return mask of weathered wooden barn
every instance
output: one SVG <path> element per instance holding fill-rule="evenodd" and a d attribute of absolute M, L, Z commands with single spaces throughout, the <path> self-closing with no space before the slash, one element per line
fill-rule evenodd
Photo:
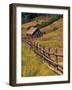
<path fill-rule="evenodd" d="M 31 29 L 26 32 L 26 36 L 30 38 L 37 38 L 41 36 L 42 36 L 42 32 L 38 29 L 40 28 L 34 27 L 36 28 L 31 27 L 33 28 L 29 28 Z"/>

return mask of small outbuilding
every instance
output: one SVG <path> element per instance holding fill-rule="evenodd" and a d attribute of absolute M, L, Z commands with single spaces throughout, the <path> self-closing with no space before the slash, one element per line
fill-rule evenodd
<path fill-rule="evenodd" d="M 26 32 L 26 36 L 30 38 L 37 38 L 42 36 L 42 32 L 38 29 L 40 28 L 34 27 L 31 28 Z"/>

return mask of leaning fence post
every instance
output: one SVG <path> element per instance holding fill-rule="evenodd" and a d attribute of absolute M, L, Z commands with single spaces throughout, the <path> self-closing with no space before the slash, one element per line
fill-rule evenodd
<path fill-rule="evenodd" d="M 40 44 L 40 50 L 41 56 L 43 56 L 42 51 L 42 46 Z"/>
<path fill-rule="evenodd" d="M 50 48 L 48 48 L 48 57 L 50 60 Z M 48 62 L 50 66 L 50 61 L 48 61 Z"/>
<path fill-rule="evenodd" d="M 56 47 L 55 50 L 55 60 L 56 64 L 57 64 L 58 64 L 58 55 L 57 56 L 58 51 Z M 57 70 L 58 68 L 58 66 L 59 65 L 56 65 Z"/>
<path fill-rule="evenodd" d="M 36 43 L 34 41 L 34 49 L 33 49 L 35 53 L 36 49 Z"/>
<path fill-rule="evenodd" d="M 39 52 L 41 56 L 41 45 L 39 43 Z"/>
<path fill-rule="evenodd" d="M 33 42 L 31 40 L 31 48 L 33 48 Z"/>
<path fill-rule="evenodd" d="M 38 52 L 38 43 L 36 43 L 36 50 L 35 50 L 37 54 Z"/>
<path fill-rule="evenodd" d="M 45 46 L 43 46 L 43 58 L 45 55 Z"/>
<path fill-rule="evenodd" d="M 34 48 L 35 42 L 33 42 L 33 50 L 34 52 Z"/>
<path fill-rule="evenodd" d="M 38 52 L 38 43 L 36 43 L 37 50 Z"/>
<path fill-rule="evenodd" d="M 30 48 L 32 48 L 32 42 L 30 41 L 28 41 Z"/>

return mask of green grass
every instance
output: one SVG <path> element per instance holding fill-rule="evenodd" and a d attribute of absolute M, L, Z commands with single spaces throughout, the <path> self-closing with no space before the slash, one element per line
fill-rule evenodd
<path fill-rule="evenodd" d="M 51 70 L 49 69 L 47 65 L 43 64 L 42 59 L 42 58 L 35 54 L 30 48 L 26 47 L 26 46 L 23 42 L 22 44 L 22 77 L 33 76 L 47 76 L 56 75 L 56 73 L 55 73 Z"/>

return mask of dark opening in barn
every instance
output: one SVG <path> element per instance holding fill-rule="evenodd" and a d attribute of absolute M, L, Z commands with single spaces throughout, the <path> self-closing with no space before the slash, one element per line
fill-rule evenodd
<path fill-rule="evenodd" d="M 42 36 L 43 35 L 39 28 L 35 27 L 35 28 L 32 27 L 31 29 L 26 32 L 27 39 L 28 38 L 37 38 Z"/>

